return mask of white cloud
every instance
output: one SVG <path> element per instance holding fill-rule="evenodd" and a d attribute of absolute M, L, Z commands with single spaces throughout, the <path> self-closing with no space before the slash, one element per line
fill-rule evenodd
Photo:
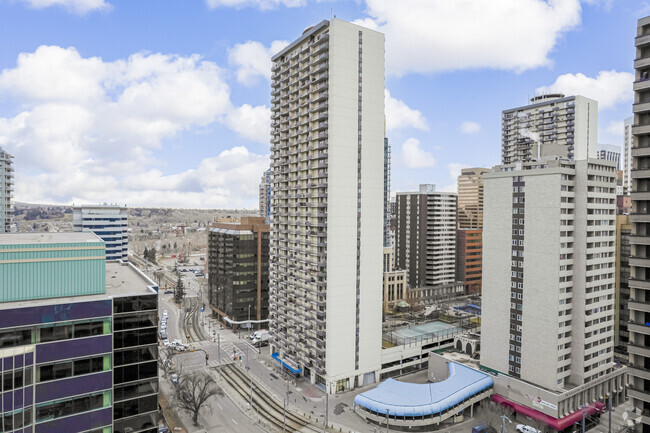
<path fill-rule="evenodd" d="M 219 122 L 247 139 L 269 145 L 269 108 L 264 106 L 233 105 L 230 99 L 230 90 L 219 67 L 196 56 L 139 53 L 108 63 L 99 58 L 84 58 L 73 48 L 42 46 L 32 53 L 20 54 L 15 68 L 0 71 L 0 99 L 12 98 L 24 110 L 18 114 L 0 118 L 0 144 L 15 156 L 22 169 L 17 171 L 16 196 L 18 200 L 32 202 L 121 202 L 133 204 L 209 207 L 255 205 L 258 178 L 268 163 L 268 155 L 253 154 L 244 147 L 236 147 L 213 157 L 205 157 L 197 168 L 164 176 L 159 168 L 162 163 L 154 158 L 154 151 L 163 147 L 164 141 L 185 130 L 194 130 Z"/>
<path fill-rule="evenodd" d="M 622 140 L 624 136 L 624 121 L 611 121 L 606 127 L 604 131 L 605 133 Z"/>
<path fill-rule="evenodd" d="M 355 21 L 360 24 L 384 32 L 386 36 L 386 60 L 388 73 L 400 75 L 412 72 L 425 73 L 473 68 L 489 68 L 522 71 L 552 64 L 549 55 L 563 34 L 580 24 L 580 0 L 464 0 L 460 1 L 438 0 L 366 0 L 368 17 Z"/>
<path fill-rule="evenodd" d="M 461 173 L 462 169 L 471 167 L 469 165 L 461 163 L 449 163 L 446 168 L 447 168 L 449 179 L 451 183 L 440 188 L 439 190 L 445 192 L 452 192 L 456 193 L 458 189 L 458 185 L 457 180 Z"/>
<path fill-rule="evenodd" d="M 633 74 L 629 72 L 618 72 L 613 70 L 611 71 L 601 71 L 595 78 L 589 77 L 581 73 L 560 75 L 552 85 L 539 87 L 535 90 L 539 93 L 554 93 L 559 92 L 569 95 L 580 95 L 597 100 L 599 104 L 599 109 L 607 109 L 621 103 L 630 104 L 633 99 L 633 95 L 632 82 L 635 80 Z"/>
<path fill-rule="evenodd" d="M 433 167 L 436 163 L 435 159 L 432 153 L 421 148 L 420 141 L 414 138 L 409 138 L 402 144 L 402 161 L 407 168 L 412 168 L 416 169 Z"/>
<path fill-rule="evenodd" d="M 96 11 L 109 10 L 112 6 L 104 0 L 20 0 L 25 3 L 30 7 L 36 9 L 43 9 L 48 7 L 57 6 L 62 7 L 71 12 L 79 15 L 83 15 L 87 13 Z"/>
<path fill-rule="evenodd" d="M 247 41 L 246 43 L 238 44 L 228 50 L 229 63 L 237 69 L 236 74 L 238 82 L 248 86 L 252 85 L 257 83 L 259 77 L 263 77 L 270 81 L 271 77 L 271 57 L 289 44 L 289 41 L 284 41 L 276 40 L 271 43 L 270 47 L 265 47 L 262 43 L 255 41 Z"/>
<path fill-rule="evenodd" d="M 466 121 L 461 124 L 460 128 L 462 133 L 467 134 L 475 134 L 481 131 L 482 128 L 481 125 L 476 122 L 470 121 Z"/>
<path fill-rule="evenodd" d="M 409 107 L 402 101 L 392 97 L 387 89 L 385 91 L 385 105 L 386 129 L 389 131 L 405 128 L 413 128 L 427 131 L 429 130 L 427 122 L 422 113 Z"/>
<path fill-rule="evenodd" d="M 226 117 L 226 123 L 233 131 L 237 132 L 242 136 L 250 140 L 262 143 L 270 143 L 270 123 L 271 111 L 268 107 L 262 106 L 253 107 L 247 103 L 236 109 Z"/>
<path fill-rule="evenodd" d="M 273 9 L 279 6 L 292 7 L 301 7 L 307 5 L 307 0 L 206 0 L 206 5 L 212 9 L 220 7 L 232 7 L 236 8 L 253 7 L 263 10 L 268 10 Z"/>

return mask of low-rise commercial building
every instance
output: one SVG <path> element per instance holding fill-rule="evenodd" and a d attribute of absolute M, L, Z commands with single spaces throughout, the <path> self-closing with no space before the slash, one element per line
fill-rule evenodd
<path fill-rule="evenodd" d="M 383 262 L 383 307 L 384 311 L 390 310 L 397 306 L 402 302 L 407 302 L 407 272 L 404 270 L 398 270 L 393 267 L 393 247 L 384 247 Z"/>

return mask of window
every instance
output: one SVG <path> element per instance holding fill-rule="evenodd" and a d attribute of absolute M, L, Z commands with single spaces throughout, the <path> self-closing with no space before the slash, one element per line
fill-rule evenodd
<path fill-rule="evenodd" d="M 90 394 L 85 396 L 62 400 L 54 401 L 37 405 L 36 408 L 36 421 L 39 422 L 51 420 L 67 416 L 85 412 L 110 406 L 111 402 L 111 391 L 105 391 L 103 392 Z"/>
<path fill-rule="evenodd" d="M 110 370 L 111 366 L 110 359 L 110 355 L 104 355 L 90 358 L 80 359 L 37 366 L 36 377 L 36 382 L 45 382 L 53 380 Z"/>

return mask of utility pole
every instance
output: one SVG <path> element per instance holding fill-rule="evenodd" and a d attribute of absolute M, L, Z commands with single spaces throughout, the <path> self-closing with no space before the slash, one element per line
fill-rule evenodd
<path fill-rule="evenodd" d="M 586 405 L 582 405 L 582 433 L 585 433 L 585 425 L 586 407 L 587 407 Z"/>
<path fill-rule="evenodd" d="M 608 408 L 609 412 L 608 427 L 608 433 L 611 433 L 612 413 L 612 395 L 608 395 Z"/>
<path fill-rule="evenodd" d="M 248 308 L 248 329 L 249 333 L 251 329 L 251 319 L 250 315 L 251 310 L 251 306 L 249 303 Z"/>
<path fill-rule="evenodd" d="M 219 332 L 217 336 L 218 346 L 218 364 L 221 365 L 221 357 L 220 340 L 220 334 Z"/>
<path fill-rule="evenodd" d="M 325 413 L 323 427 L 323 433 L 325 433 L 328 423 L 328 397 L 329 395 L 327 391 L 326 390 L 325 397 L 326 397 L 325 402 Z"/>

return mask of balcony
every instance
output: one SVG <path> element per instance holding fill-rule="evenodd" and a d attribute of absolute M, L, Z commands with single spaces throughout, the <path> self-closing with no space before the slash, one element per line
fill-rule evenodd
<path fill-rule="evenodd" d="M 636 366 L 632 364 L 628 366 L 628 372 L 630 376 L 642 378 L 648 380 L 650 380 L 650 371 L 646 369 L 641 366 Z"/>
<path fill-rule="evenodd" d="M 638 345 L 630 343 L 629 343 L 627 347 L 628 347 L 628 352 L 631 354 L 638 355 L 646 357 L 650 357 L 650 349 L 646 346 Z"/>
<path fill-rule="evenodd" d="M 629 217 L 630 218 L 630 222 L 635 223 L 650 223 L 650 213 L 631 213 Z"/>
<path fill-rule="evenodd" d="M 650 66 L 650 57 L 645 57 L 647 58 L 639 58 L 634 60 L 634 68 L 637 69 L 646 67 Z"/>
<path fill-rule="evenodd" d="M 634 103 L 633 106 L 633 113 L 641 113 L 645 112 L 650 111 L 650 102 L 647 102 L 643 103 Z"/>
<path fill-rule="evenodd" d="M 636 91 L 645 90 L 650 88 L 650 79 L 645 79 L 647 80 L 643 80 L 635 81 L 633 84 L 633 90 Z"/>
<path fill-rule="evenodd" d="M 631 199 L 634 201 L 638 201 L 642 200 L 645 201 L 649 201 L 650 199 L 650 191 L 642 191 L 634 192 L 634 190 L 631 194 Z"/>
<path fill-rule="evenodd" d="M 635 323 L 631 321 L 628 324 L 628 331 L 631 332 L 638 333 L 646 335 L 650 335 L 650 326 L 646 326 L 645 324 Z"/>
<path fill-rule="evenodd" d="M 639 134 L 650 134 L 650 125 L 640 125 L 636 126 L 632 126 L 632 134 L 638 135 Z"/>
<path fill-rule="evenodd" d="M 650 304 L 648 303 L 637 302 L 632 300 L 631 300 L 629 301 L 628 302 L 628 308 L 631 310 L 645 312 L 649 312 L 650 314 Z"/>
<path fill-rule="evenodd" d="M 646 280 L 638 279 L 631 277 L 630 277 L 628 281 L 628 284 L 630 288 L 644 289 L 650 289 L 650 281 Z"/>
<path fill-rule="evenodd" d="M 650 403 L 650 391 L 642 391 L 635 389 L 631 387 L 628 387 L 628 396 L 634 399 L 643 401 L 647 403 Z"/>
<path fill-rule="evenodd" d="M 650 34 L 648 35 L 637 36 L 635 39 L 635 46 L 637 47 L 641 47 L 650 44 Z"/>
<path fill-rule="evenodd" d="M 636 245 L 650 245 L 650 236 L 634 235 L 630 235 L 630 243 Z"/>
<path fill-rule="evenodd" d="M 650 168 L 646 168 L 642 169 L 640 168 L 638 169 L 632 169 L 631 172 L 631 177 L 634 179 L 650 178 Z"/>

